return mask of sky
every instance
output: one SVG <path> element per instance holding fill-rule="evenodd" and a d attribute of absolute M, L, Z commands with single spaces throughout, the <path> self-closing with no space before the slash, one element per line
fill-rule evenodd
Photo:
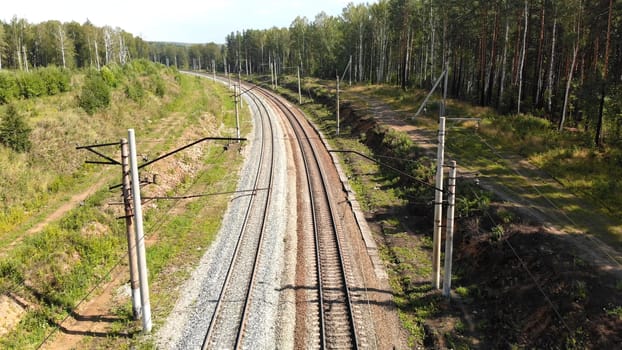
<path fill-rule="evenodd" d="M 108 25 L 114 28 L 118 27 L 147 41 L 183 42 L 188 43 L 224 43 L 226 36 L 232 32 L 250 29 L 267 29 L 273 27 L 288 27 L 297 16 L 306 17 L 311 21 L 322 11 L 331 16 L 339 16 L 348 3 L 373 3 L 377 0 L 360 1 L 356 0 L 188 0 L 161 1 L 150 0 L 101 0 L 97 1 L 79 0 L 5 0 L 0 7 L 0 19 L 7 23 L 14 16 L 25 19 L 30 23 L 38 23 L 50 20 L 84 23 L 88 18 L 95 26 L 102 27 Z"/>

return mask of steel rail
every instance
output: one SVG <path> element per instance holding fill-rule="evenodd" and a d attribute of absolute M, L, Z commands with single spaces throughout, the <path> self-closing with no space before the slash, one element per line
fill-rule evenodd
<path fill-rule="evenodd" d="M 202 345 L 202 349 L 206 349 L 210 348 L 210 344 L 215 341 L 214 337 L 216 328 L 222 315 L 223 303 L 228 290 L 238 286 L 230 286 L 231 281 L 239 254 L 242 241 L 246 237 L 247 225 L 256 202 L 256 192 L 249 202 L 236 244 L 218 300 Z M 268 177 L 269 184 L 265 202 L 263 204 L 263 214 L 261 219 L 258 242 L 253 263 L 251 275 L 246 286 L 246 296 L 236 332 L 235 348 L 239 348 L 243 335 L 243 330 L 245 326 L 245 320 L 248 315 L 248 308 L 251 291 L 255 281 L 256 269 L 259 259 L 264 235 L 266 219 L 272 190 L 274 162 L 275 161 L 273 145 L 270 147 L 270 164 Z M 262 122 L 260 156 L 253 188 L 257 188 L 260 180 L 264 163 L 267 157 L 265 153 L 267 147 L 265 142 L 267 138 L 264 132 L 264 121 L 268 121 L 270 142 L 271 146 L 273 142 L 273 133 L 272 124 L 267 113 L 267 109 L 261 103 L 264 113 L 260 113 Z"/>
<path fill-rule="evenodd" d="M 318 219 L 318 203 L 314 197 L 314 190 L 323 192 L 323 198 L 328 208 L 330 224 L 332 227 L 332 235 L 335 241 L 339 263 L 340 276 L 343 288 L 352 344 L 352 348 L 358 348 L 358 338 L 350 292 L 348 286 L 346 271 L 343 255 L 342 245 L 339 236 L 336 215 L 331 202 L 326 179 L 319 160 L 318 151 L 312 142 L 308 132 L 303 125 L 300 119 L 278 98 L 263 89 L 257 89 L 263 94 L 278 105 L 281 110 L 285 113 L 297 136 L 297 141 L 303 154 L 303 162 L 305 167 L 311 203 L 316 253 L 318 280 L 318 289 L 320 308 L 320 332 L 322 348 L 330 347 L 334 344 L 327 344 L 327 324 L 325 312 L 324 298 L 325 298 L 324 277 L 322 273 L 322 267 L 321 244 L 320 240 L 321 234 Z M 313 184 L 313 175 L 317 176 L 319 174 L 321 188 L 316 188 Z M 312 174 L 312 171 L 317 171 L 318 174 Z M 310 170 L 313 168 L 318 170 Z"/>

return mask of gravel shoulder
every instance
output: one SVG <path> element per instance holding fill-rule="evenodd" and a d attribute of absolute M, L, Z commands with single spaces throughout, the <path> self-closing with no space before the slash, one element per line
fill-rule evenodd
<path fill-rule="evenodd" d="M 177 303 L 162 328 L 158 331 L 156 344 L 159 348 L 176 349 L 200 348 L 214 310 L 235 246 L 250 197 L 245 195 L 234 195 L 223 220 L 220 232 L 187 281 L 182 287 Z M 283 254 L 287 220 L 286 211 L 288 196 L 285 190 L 289 187 L 286 174 L 286 154 L 282 138 L 276 137 L 277 170 L 271 210 L 275 213 L 268 220 L 267 237 L 262 248 L 262 252 L 273 259 L 261 259 L 261 265 L 257 283 L 260 287 L 253 292 L 255 303 L 252 308 L 246 342 L 256 345 L 260 348 L 266 348 L 268 344 L 274 344 L 277 340 L 277 317 L 279 309 L 279 290 L 281 286 L 281 277 L 284 265 Z M 247 190 L 252 187 L 256 165 L 256 161 L 259 157 L 261 132 L 255 126 L 249 137 L 249 143 L 244 149 L 245 162 L 240 172 L 238 191 Z M 247 98 L 246 103 L 251 109 L 254 125 L 259 125 L 257 108 L 251 99 Z"/>

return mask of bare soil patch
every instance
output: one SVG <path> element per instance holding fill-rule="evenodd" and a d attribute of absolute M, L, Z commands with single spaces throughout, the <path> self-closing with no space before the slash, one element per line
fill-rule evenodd
<path fill-rule="evenodd" d="M 17 323 L 19 323 L 26 311 L 26 303 L 18 297 L 12 294 L 6 295 L 2 294 L 0 297 L 0 337 L 12 330 Z"/>

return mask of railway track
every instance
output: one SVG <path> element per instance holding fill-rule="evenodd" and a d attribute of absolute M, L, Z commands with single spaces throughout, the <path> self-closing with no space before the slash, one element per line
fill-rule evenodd
<path fill-rule="evenodd" d="M 341 240 L 343 235 L 336 212 L 332 205 L 328 182 L 324 174 L 320 152 L 312 140 L 317 139 L 317 135 L 303 115 L 299 115 L 280 99 L 257 85 L 246 91 L 261 113 L 261 154 L 257 169 L 252 200 L 249 201 L 244 220 L 211 320 L 202 345 L 202 349 L 226 348 L 235 349 L 249 346 L 248 341 L 244 341 L 247 318 L 252 300 L 256 269 L 261 259 L 261 249 L 270 203 L 274 162 L 272 121 L 269 116 L 268 107 L 283 116 L 283 121 L 291 126 L 304 164 L 305 184 L 299 187 L 302 191 L 306 190 L 309 203 L 308 217 L 309 224 L 303 229 L 312 232 L 312 261 L 307 261 L 307 274 L 313 282 L 312 299 L 306 309 L 313 321 L 306 323 L 310 339 L 305 348 L 340 349 L 358 349 L 360 345 L 366 343 L 358 333 L 355 319 L 357 314 L 348 285 L 349 267 L 344 258 Z"/>
<path fill-rule="evenodd" d="M 325 178 L 319 151 L 311 140 L 318 138 L 304 117 L 293 111 L 280 99 L 261 89 L 257 89 L 260 94 L 276 106 L 287 119 L 295 133 L 298 145 L 302 153 L 302 158 L 306 175 L 306 186 L 310 200 L 311 218 L 311 224 L 313 232 L 315 261 L 311 265 L 315 271 L 309 273 L 315 279 L 317 287 L 316 306 L 317 322 L 309 322 L 317 327 L 318 342 L 314 343 L 321 348 L 340 349 L 357 349 L 360 343 L 355 320 L 355 312 L 350 291 L 348 287 L 348 279 L 347 266 L 344 260 L 341 238 L 341 229 L 336 212 L 331 203 L 331 198 L 327 179 Z"/>
<path fill-rule="evenodd" d="M 250 95 L 258 109 L 261 117 L 261 136 L 257 141 L 261 142 L 260 152 L 253 189 L 252 197 L 248 205 L 230 264 L 207 331 L 202 345 L 202 349 L 226 348 L 231 349 L 240 347 L 245 331 L 246 324 L 258 267 L 261 257 L 261 249 L 266 230 L 266 220 L 269 210 L 274 178 L 273 174 L 275 158 L 273 146 L 273 126 L 267 109 L 263 102 L 254 96 Z"/>

